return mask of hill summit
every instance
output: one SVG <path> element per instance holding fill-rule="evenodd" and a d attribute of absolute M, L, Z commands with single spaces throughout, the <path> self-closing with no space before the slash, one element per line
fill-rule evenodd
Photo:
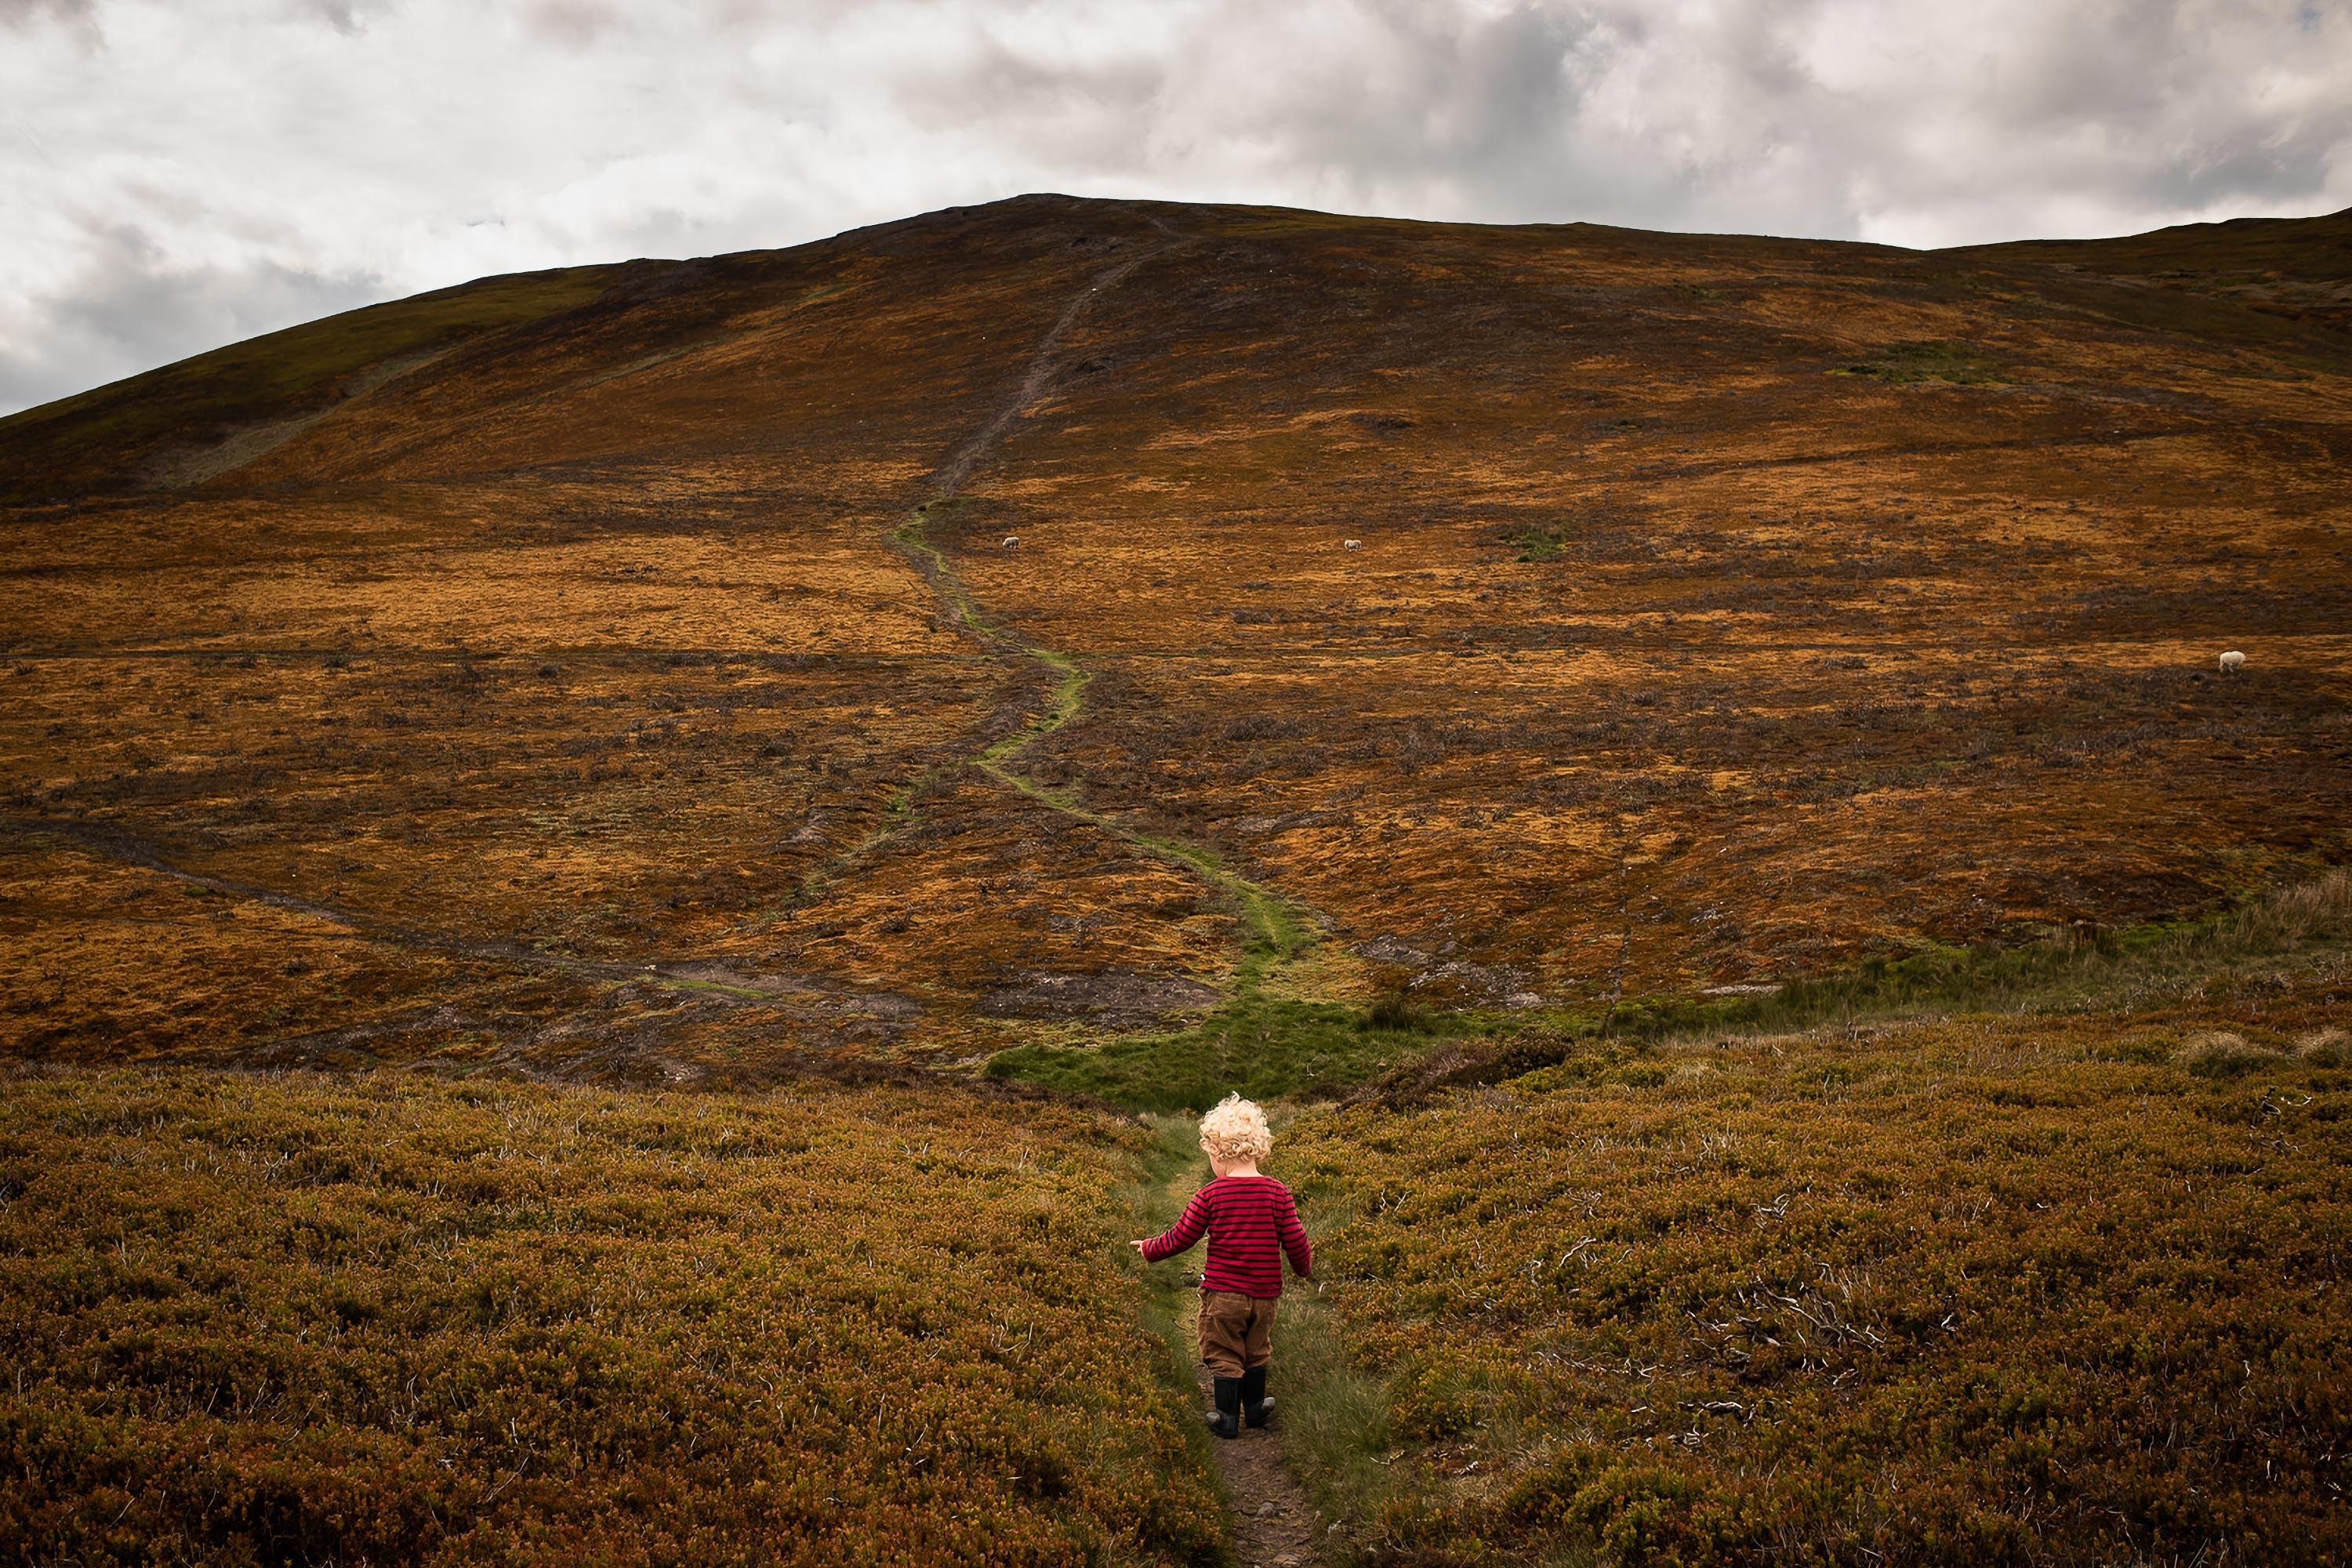
<path fill-rule="evenodd" d="M 1759 990 L 1878 957 L 2189 916 L 2346 852 L 2352 751 L 2346 697 L 2352 215 L 1952 251 L 1561 226 L 1489 227 L 1042 195 L 912 218 L 785 250 L 496 278 L 290 329 L 1 421 L 9 897 L 40 911 L 1 984 L 18 1054 L 481 1061 L 579 1076 L 753 1078 L 810 1061 L 916 1054 L 961 1061 L 1070 1030 L 1180 1030 L 1225 997 L 1528 1012 Z"/>

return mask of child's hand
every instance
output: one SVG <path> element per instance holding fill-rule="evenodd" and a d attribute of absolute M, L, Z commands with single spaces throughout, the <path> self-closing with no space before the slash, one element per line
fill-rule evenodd
<path fill-rule="evenodd" d="M 1143 1253 L 1147 1244 L 1146 1239 L 1131 1239 L 1129 1245 L 1139 1254 Z"/>

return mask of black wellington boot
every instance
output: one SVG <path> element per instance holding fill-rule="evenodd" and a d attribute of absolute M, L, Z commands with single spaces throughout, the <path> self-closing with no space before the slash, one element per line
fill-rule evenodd
<path fill-rule="evenodd" d="M 1267 1369 L 1265 1365 L 1245 1370 L 1241 1387 L 1241 1407 L 1247 1427 L 1262 1428 L 1267 1426 L 1274 1410 L 1274 1400 L 1265 1394 Z"/>
<path fill-rule="evenodd" d="M 1211 1432 L 1221 1438 L 1235 1438 L 1240 1434 L 1243 1379 L 1216 1377 L 1213 1381 L 1215 1409 L 1204 1417 Z"/>

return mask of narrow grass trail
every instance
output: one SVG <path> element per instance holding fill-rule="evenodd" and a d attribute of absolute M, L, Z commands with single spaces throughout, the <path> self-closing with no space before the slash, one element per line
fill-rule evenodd
<path fill-rule="evenodd" d="M 1055 678 L 1045 710 L 1028 724 L 995 741 L 970 759 L 971 764 L 992 778 L 1051 809 L 1087 823 L 1154 856 L 1192 871 L 1232 901 L 1244 924 L 1244 953 L 1233 981 L 1237 993 L 1254 993 L 1276 966 L 1295 960 L 1314 942 L 1310 922 L 1297 906 L 1263 886 L 1227 868 L 1212 850 L 1178 839 L 1140 832 L 1008 765 L 1018 753 L 1066 726 L 1082 711 L 1090 676 L 1074 657 L 1034 643 L 986 619 L 974 605 L 943 553 L 922 535 L 933 501 L 895 532 L 894 539 L 925 563 L 926 574 L 962 626 L 984 641 L 1042 666 Z"/>
<path fill-rule="evenodd" d="M 955 506 L 961 487 L 1024 412 L 1050 391 L 1058 344 L 1093 302 L 1146 261 L 1184 243 L 1175 239 L 1091 276 L 1040 341 L 1019 385 L 981 429 L 954 451 L 934 476 L 933 495 L 889 531 L 890 542 L 911 561 L 962 630 L 1003 658 L 1035 665 L 1051 681 L 1044 709 L 1024 724 L 996 739 L 968 758 L 971 765 L 1026 798 L 1192 873 L 1228 900 L 1243 924 L 1242 948 L 1220 1008 L 1192 1034 L 1235 1033 L 1268 1006 L 1267 994 L 1317 943 L 1313 921 L 1302 907 L 1225 866 L 1213 850 L 1181 839 L 1143 832 L 1020 770 L 1015 762 L 1024 751 L 1066 727 L 1083 713 L 1091 676 L 1077 658 L 1026 637 L 987 616 L 927 529 Z M 1304 1568 L 1325 1561 L 1326 1527 L 1286 1463 L 1278 1396 L 1276 1425 L 1233 1440 L 1205 1439 L 1232 1509 L 1234 1553 L 1244 1568 Z M 1181 1399 L 1187 1383 L 1205 1406 L 1210 1384 L 1195 1353 L 1199 1291 L 1180 1289 L 1171 1268 L 1146 1274 L 1144 1318 L 1169 1344 L 1171 1396 Z M 1161 1228 L 1203 1177 L 1185 1121 L 1168 1123 L 1129 1199 L 1139 1227 Z M 919 792 L 947 769 L 935 767 L 896 793 L 877 832 L 850 853 L 860 856 L 906 824 Z M 1312 1313 L 1311 1341 L 1328 1340 L 1330 1329 L 1318 1311 L 1294 1306 L 1294 1319 Z"/>
<path fill-rule="evenodd" d="M 961 762 L 939 764 L 896 792 L 874 833 L 824 873 L 827 879 L 910 822 L 920 790 L 955 766 L 970 765 L 1023 796 L 1188 873 L 1219 893 L 1240 921 L 1240 949 L 1215 1009 L 1186 1026 L 1070 1044 L 1034 1043 L 997 1052 L 983 1071 L 1097 1097 L 1139 1110 L 1198 1110 L 1232 1089 L 1265 1100 L 1360 1080 L 1419 1052 L 1425 1041 L 1365 1027 L 1355 1008 L 1330 997 L 1349 960 L 1321 946 L 1314 910 L 1233 869 L 1209 847 L 1138 828 L 1121 814 L 1045 783 L 1019 766 L 1024 752 L 1084 714 L 1091 674 L 1079 656 L 1036 642 L 994 619 L 979 605 L 931 531 L 961 504 L 960 490 L 1024 414 L 1053 390 L 1059 344 L 1086 311 L 1143 262 L 1189 243 L 1180 237 L 1091 275 L 1034 347 L 1020 382 L 975 434 L 955 448 L 933 476 L 930 498 L 889 527 L 885 538 L 913 565 L 964 633 L 1007 664 L 1031 667 L 1047 679 L 1046 700 L 1029 721 L 984 743 Z"/>
<path fill-rule="evenodd" d="M 1052 389 L 1059 343 L 1093 304 L 1144 263 L 1188 243 L 1177 237 L 1091 275 L 1037 343 L 1021 382 L 980 429 L 955 448 L 933 476 L 933 496 L 891 530 L 889 542 L 910 560 L 959 626 L 998 656 L 1039 666 L 1053 681 L 1045 709 L 1027 724 L 996 739 L 967 760 L 971 765 L 1028 798 L 1198 876 L 1231 902 L 1244 925 L 1243 952 L 1228 984 L 1229 1005 L 1255 1000 L 1272 979 L 1302 957 L 1315 943 L 1313 923 L 1305 910 L 1279 894 L 1232 870 L 1206 847 L 1140 831 L 1013 767 L 1019 753 L 1067 725 L 1082 712 L 1091 677 L 1076 657 L 1043 646 L 989 618 L 975 602 L 947 554 L 926 535 L 930 524 L 957 503 L 961 487 L 997 447 L 1020 417 Z M 894 794 L 877 831 L 845 855 L 845 860 L 864 855 L 910 820 L 915 796 L 947 768 L 932 768 Z"/>

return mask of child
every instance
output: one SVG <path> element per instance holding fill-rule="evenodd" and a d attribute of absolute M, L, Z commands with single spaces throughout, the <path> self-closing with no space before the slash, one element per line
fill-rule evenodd
<path fill-rule="evenodd" d="M 1282 1255 L 1302 1280 L 1311 1279 L 1311 1250 L 1290 1192 L 1280 1181 L 1259 1174 L 1255 1163 L 1270 1154 L 1271 1132 L 1261 1108 L 1233 1093 L 1202 1118 L 1199 1143 L 1210 1161 L 1214 1179 L 1193 1194 L 1175 1226 L 1160 1237 L 1130 1242 L 1149 1262 L 1161 1260 L 1189 1249 L 1206 1230 L 1210 1244 L 1202 1274 L 1198 1333 L 1201 1358 L 1213 1373 L 1215 1409 L 1205 1419 L 1218 1437 L 1235 1438 L 1244 1419 L 1251 1428 L 1266 1426 L 1275 1402 L 1265 1394 L 1272 1324 L 1282 1289 Z"/>

